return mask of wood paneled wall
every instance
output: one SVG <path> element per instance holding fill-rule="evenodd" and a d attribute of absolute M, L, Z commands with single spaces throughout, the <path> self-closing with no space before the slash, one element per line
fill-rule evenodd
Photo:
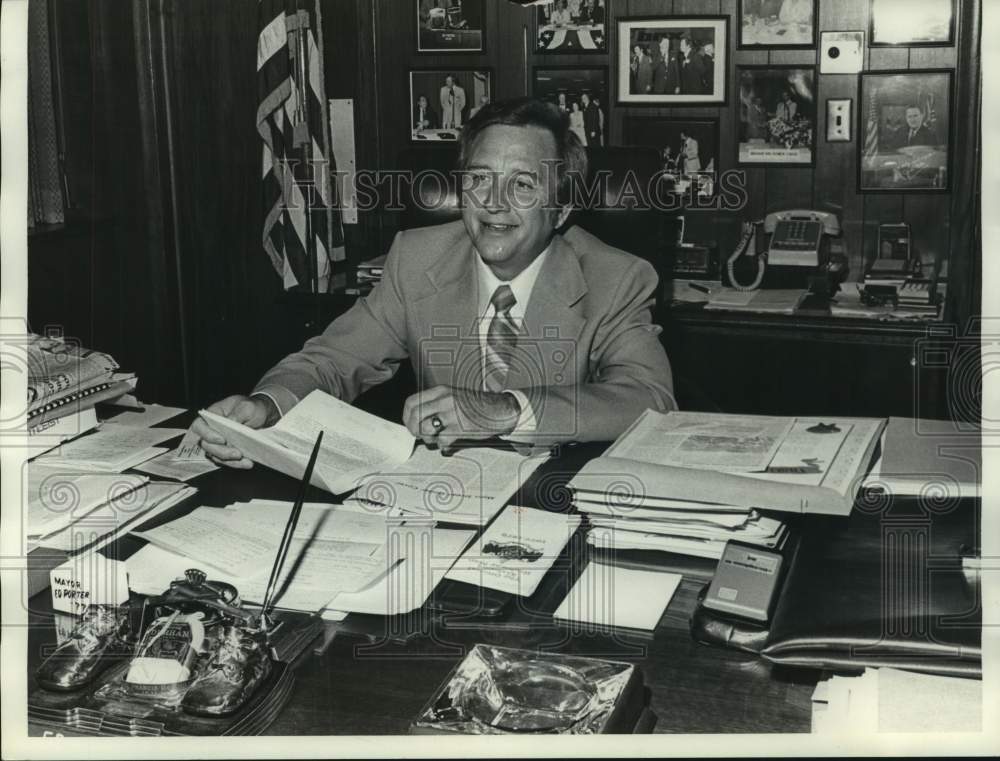
<path fill-rule="evenodd" d="M 621 144 L 624 118 L 630 114 L 720 118 L 721 170 L 734 169 L 737 149 L 738 105 L 737 64 L 817 65 L 817 158 L 815 168 L 745 168 L 750 203 L 740 212 L 687 211 L 688 240 L 718 240 L 724 252 L 737 244 L 740 221 L 756 219 L 774 210 L 805 207 L 838 211 L 851 261 L 851 280 L 857 279 L 876 248 L 878 223 L 906 221 L 911 225 L 913 244 L 926 263 L 947 252 L 949 237 L 948 196 L 927 194 L 858 194 L 855 168 L 859 143 L 856 133 L 850 143 L 825 142 L 825 99 L 852 97 L 856 116 L 858 105 L 858 78 L 854 75 L 819 75 L 816 50 L 737 50 L 738 0 L 608 0 L 610 45 L 608 55 L 538 55 L 534 54 L 535 8 L 523 8 L 505 0 L 487 0 L 487 38 L 485 55 L 429 55 L 416 53 L 414 10 L 410 0 L 360 0 L 363 4 L 374 3 L 378 86 L 376 154 L 381 166 L 395 166 L 397 154 L 408 144 L 408 69 L 420 67 L 491 67 L 494 72 L 494 88 L 497 99 L 528 94 L 532 67 L 542 65 L 608 65 L 611 84 L 611 144 Z M 730 16 L 728 105 L 724 107 L 628 107 L 616 105 L 617 18 L 633 16 L 721 15 Z M 957 68 L 957 76 L 963 76 L 955 47 L 865 49 L 865 69 Z M 869 27 L 868 0 L 819 0 L 819 31 L 865 30 Z M 391 218 L 384 221 L 381 245 L 387 247 L 393 228 Z M 524 34 L 529 47 L 524 55 Z M 953 194 L 967 191 L 954 187 Z"/>

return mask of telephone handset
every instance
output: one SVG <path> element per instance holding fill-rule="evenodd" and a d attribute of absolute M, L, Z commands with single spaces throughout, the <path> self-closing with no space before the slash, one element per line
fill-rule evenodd
<path fill-rule="evenodd" d="M 763 221 L 744 223 L 741 240 L 727 262 L 726 273 L 733 288 L 746 291 L 762 287 L 814 287 L 818 278 L 839 283 L 846 275 L 846 257 L 831 257 L 828 242 L 830 237 L 840 235 L 841 227 L 835 213 L 810 210 L 789 210 L 768 214 Z M 758 254 L 757 235 L 760 226 L 770 238 L 766 252 Z"/>

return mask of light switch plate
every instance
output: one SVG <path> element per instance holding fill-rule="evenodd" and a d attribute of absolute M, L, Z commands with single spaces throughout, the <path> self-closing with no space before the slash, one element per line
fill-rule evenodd
<path fill-rule="evenodd" d="M 852 99 L 848 98 L 826 99 L 826 142 L 852 142 Z"/>

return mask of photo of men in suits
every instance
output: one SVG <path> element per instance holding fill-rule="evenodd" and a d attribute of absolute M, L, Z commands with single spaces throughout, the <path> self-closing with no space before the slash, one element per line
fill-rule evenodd
<path fill-rule="evenodd" d="M 460 130 L 476 109 L 477 104 L 482 105 L 492 99 L 491 84 L 491 73 L 487 70 L 471 70 L 459 69 L 450 71 L 424 70 L 411 70 L 410 75 L 411 114 L 410 135 L 412 141 L 457 141 Z"/>
<path fill-rule="evenodd" d="M 672 20 L 648 26 L 638 22 L 628 30 L 629 55 L 620 57 L 620 65 L 627 65 L 627 78 L 620 72 L 620 83 L 626 103 L 637 95 L 635 102 L 683 102 L 691 99 L 704 100 L 705 96 L 721 97 L 725 79 L 716 70 L 716 40 L 719 30 L 713 27 L 692 26 Z"/>
<path fill-rule="evenodd" d="M 572 212 L 572 178 L 586 176 L 587 154 L 555 105 L 529 98 L 486 104 L 462 132 L 458 166 L 466 175 L 460 221 L 399 232 L 389 251 L 381 283 L 316 337 L 268 371 L 249 395 L 229 396 L 209 409 L 255 429 L 271 425 L 316 388 L 350 403 L 363 391 L 392 377 L 405 359 L 413 363 L 418 389 L 403 405 L 403 424 L 428 445 L 446 449 L 459 440 L 502 437 L 532 443 L 614 440 L 647 409 L 666 411 L 675 408 L 671 368 L 650 314 L 658 278 L 652 264 L 606 244 L 577 226 L 557 234 Z M 237 468 L 250 468 L 253 462 L 202 419 L 191 427 L 210 459 Z"/>

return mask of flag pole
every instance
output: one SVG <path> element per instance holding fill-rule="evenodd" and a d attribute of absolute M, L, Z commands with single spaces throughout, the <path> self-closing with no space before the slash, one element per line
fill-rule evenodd
<path fill-rule="evenodd" d="M 300 188 L 304 206 L 304 212 L 307 262 L 309 269 L 309 289 L 311 293 L 317 293 L 319 289 L 319 264 L 312 226 L 312 200 L 315 190 L 312 173 L 311 151 L 312 141 L 309 130 L 308 109 L 308 44 L 309 12 L 302 10 L 296 10 L 297 21 L 295 33 L 295 41 L 297 74 L 295 78 L 296 94 L 296 122 L 294 126 L 295 145 L 301 150 L 300 174 L 297 183 Z"/>

